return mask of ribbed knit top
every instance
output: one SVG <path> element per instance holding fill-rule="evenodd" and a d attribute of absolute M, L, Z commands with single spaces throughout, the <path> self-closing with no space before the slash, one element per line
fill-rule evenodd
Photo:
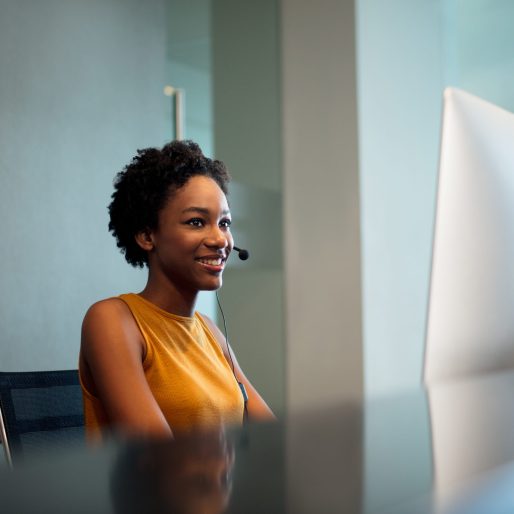
<path fill-rule="evenodd" d="M 119 296 L 128 306 L 141 332 L 146 346 L 143 366 L 145 377 L 154 396 L 173 432 L 187 432 L 196 428 L 202 429 L 242 423 L 244 406 L 242 395 L 229 365 L 224 356 L 219 344 L 201 315 L 196 312 L 193 317 L 182 317 L 165 311 L 138 295 L 130 293 Z M 88 437 L 95 439 L 101 437 L 102 428 L 108 426 L 108 420 L 100 399 L 92 394 L 82 382 L 86 430 Z"/>

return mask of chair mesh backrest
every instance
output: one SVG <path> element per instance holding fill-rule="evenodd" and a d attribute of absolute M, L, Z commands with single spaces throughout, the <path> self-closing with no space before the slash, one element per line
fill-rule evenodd
<path fill-rule="evenodd" d="M 13 460 L 17 460 L 21 457 L 51 448 L 61 447 L 84 441 L 84 424 L 82 398 L 77 369 L 63 371 L 17 372 L 0 372 L 0 404 Z"/>

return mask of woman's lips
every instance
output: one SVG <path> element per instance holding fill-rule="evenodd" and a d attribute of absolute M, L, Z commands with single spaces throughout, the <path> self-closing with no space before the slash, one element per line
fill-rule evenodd
<path fill-rule="evenodd" d="M 225 259 L 221 257 L 202 257 L 196 259 L 199 264 L 206 269 L 213 272 L 221 272 L 224 268 Z"/>

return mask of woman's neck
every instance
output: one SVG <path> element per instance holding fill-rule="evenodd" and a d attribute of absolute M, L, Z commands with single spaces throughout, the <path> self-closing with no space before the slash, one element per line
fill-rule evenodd
<path fill-rule="evenodd" d="M 178 289 L 173 283 L 166 281 L 158 280 L 149 273 L 148 281 L 144 289 L 138 294 L 142 297 L 162 309 L 170 313 L 186 317 L 192 317 L 194 313 L 198 292 L 185 292 Z"/>

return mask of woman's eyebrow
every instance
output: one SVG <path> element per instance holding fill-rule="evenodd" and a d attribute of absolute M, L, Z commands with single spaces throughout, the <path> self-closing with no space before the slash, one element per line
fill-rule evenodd
<path fill-rule="evenodd" d="M 208 208 L 193 206 L 183 209 L 182 213 L 196 212 L 207 216 L 208 215 L 210 214 L 210 210 Z M 222 211 L 222 215 L 226 215 L 230 214 L 230 210 L 229 209 L 225 209 Z"/>

